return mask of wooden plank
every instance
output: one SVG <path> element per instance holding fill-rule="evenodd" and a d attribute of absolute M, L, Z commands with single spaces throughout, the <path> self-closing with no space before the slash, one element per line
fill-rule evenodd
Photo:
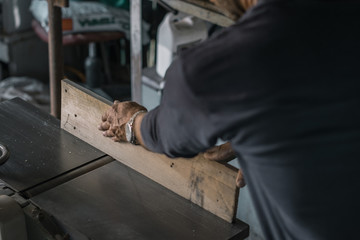
<path fill-rule="evenodd" d="M 233 20 L 214 10 L 215 8 L 217 8 L 209 3 L 199 3 L 202 1 L 197 1 L 196 4 L 193 3 L 194 1 L 191 2 L 175 0 L 162 0 L 171 7 L 177 10 L 197 17 L 204 20 L 211 22 L 220 26 L 227 27 L 233 24 L 234 22 Z"/>
<path fill-rule="evenodd" d="M 61 7 L 69 7 L 69 0 L 54 0 L 54 6 Z"/>
<path fill-rule="evenodd" d="M 126 143 L 118 143 L 102 136 L 102 132 L 97 129 L 100 122 L 102 114 L 108 109 L 111 103 L 86 89 L 68 80 L 62 80 L 62 102 L 61 127 L 67 131 L 140 173 L 205 209 L 225 220 L 231 223 L 235 218 L 239 191 L 235 184 L 237 169 L 204 159 L 201 155 L 191 159 L 178 158 L 174 159 L 169 158 L 164 155 L 153 153 L 146 150 L 140 146 L 136 146 Z"/>
<path fill-rule="evenodd" d="M 204 10 L 206 10 L 223 15 L 227 17 L 229 16 L 229 12 L 225 9 L 222 9 L 217 6 L 213 3 L 208 0 L 182 0 L 184 1 L 202 8 L 204 8 Z"/>

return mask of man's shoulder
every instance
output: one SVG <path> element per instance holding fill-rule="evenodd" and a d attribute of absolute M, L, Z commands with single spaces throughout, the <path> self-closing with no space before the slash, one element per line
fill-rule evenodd
<path fill-rule="evenodd" d="M 184 65 L 184 70 L 186 74 L 190 76 L 194 75 L 198 78 L 198 73 L 204 74 L 205 72 L 219 70 L 225 68 L 242 67 L 246 68 L 253 65 L 252 60 L 257 61 L 256 56 L 264 54 L 264 47 L 271 46 L 271 42 L 274 38 L 273 37 L 284 32 L 284 28 L 282 18 L 276 10 L 268 10 L 272 7 L 270 3 L 264 6 L 260 5 L 252 9 L 247 13 L 238 21 L 234 24 L 217 32 L 211 36 L 205 41 L 190 49 L 186 50 L 180 54 L 180 58 Z"/>
<path fill-rule="evenodd" d="M 201 85 L 208 84 L 212 81 L 218 81 L 220 77 L 224 78 L 224 72 L 239 72 L 244 71 L 256 63 L 255 57 L 258 53 L 258 46 L 261 45 L 261 38 L 256 37 L 256 32 L 249 32 L 246 28 L 247 23 L 244 24 L 240 22 L 232 26 L 223 30 L 200 44 L 192 48 L 182 52 L 179 57 L 179 62 L 182 66 L 184 76 L 190 85 Z"/>

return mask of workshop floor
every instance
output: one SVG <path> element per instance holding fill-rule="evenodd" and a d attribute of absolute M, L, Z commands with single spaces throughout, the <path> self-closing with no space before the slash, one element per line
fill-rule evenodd
<path fill-rule="evenodd" d="M 15 98 L 20 98 L 47 112 L 50 112 L 50 106 L 49 87 L 40 81 L 32 78 L 26 77 L 9 77 L 0 81 L 0 102 L 8 100 Z"/>

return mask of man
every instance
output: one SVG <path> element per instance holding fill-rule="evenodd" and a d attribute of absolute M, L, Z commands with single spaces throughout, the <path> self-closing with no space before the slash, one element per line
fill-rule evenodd
<path fill-rule="evenodd" d="M 161 105 L 156 109 L 147 113 L 139 112 L 135 119 L 133 131 L 138 142 L 150 150 L 164 153 L 172 157 L 181 156 L 190 157 L 213 146 L 218 138 L 229 141 L 239 158 L 266 239 L 358 239 L 357 227 L 359 222 L 360 156 L 360 79 L 359 63 L 360 49 L 360 1 L 308 0 L 259 0 L 257 5 L 249 10 L 237 23 L 199 46 L 183 53 L 172 65 L 165 76 L 167 82 Z M 117 103 L 104 115 L 101 127 L 105 135 L 117 141 L 126 141 L 125 125 L 142 107 L 133 103 Z"/>

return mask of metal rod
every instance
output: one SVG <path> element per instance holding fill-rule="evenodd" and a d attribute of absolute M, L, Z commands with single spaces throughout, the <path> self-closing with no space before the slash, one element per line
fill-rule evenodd
<path fill-rule="evenodd" d="M 57 0 L 48 0 L 49 31 L 48 37 L 49 57 L 50 86 L 50 95 L 51 115 L 55 116 L 56 118 L 60 118 L 61 110 L 61 106 L 60 102 L 61 96 L 61 92 L 60 87 L 61 81 L 64 77 L 63 57 L 62 46 L 62 25 L 61 8 L 53 5 Z"/>
<path fill-rule="evenodd" d="M 1 165 L 7 161 L 9 157 L 10 153 L 7 147 L 7 146 L 4 145 L 0 143 L 0 165 Z"/>
<path fill-rule="evenodd" d="M 161 0 L 157 0 L 156 2 L 161 6 L 168 11 L 173 13 L 174 15 L 178 14 L 178 10 L 175 9 L 170 6 L 166 3 Z"/>
<path fill-rule="evenodd" d="M 131 0 L 130 14 L 131 28 L 131 88 L 132 100 L 142 105 L 142 86 L 141 82 L 142 76 L 142 31 L 141 33 L 142 27 L 142 14 L 141 10 L 142 2 L 141 0 Z"/>

